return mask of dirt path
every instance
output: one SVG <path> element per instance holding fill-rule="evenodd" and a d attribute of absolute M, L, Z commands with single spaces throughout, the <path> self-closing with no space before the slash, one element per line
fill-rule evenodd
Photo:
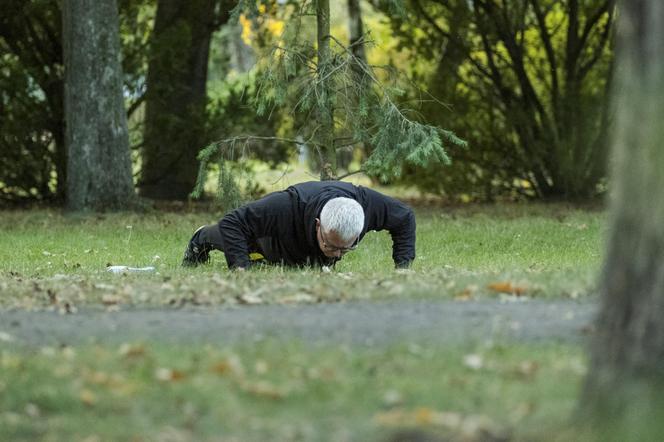
<path fill-rule="evenodd" d="M 556 300 L 552 301 L 532 300 L 521 302 L 503 302 L 491 300 L 462 302 L 425 300 L 404 300 L 400 301 L 372 302 L 368 301 L 294 306 L 278 306 L 274 305 L 230 308 L 134 309 L 112 312 L 84 310 L 68 315 L 49 312 L 0 311 L 0 341 L 31 346 L 94 343 L 117 343 L 141 341 L 156 341 L 166 343 L 234 343 L 242 341 L 257 341 L 268 338 L 285 339 L 294 338 L 317 344 L 386 345 L 397 342 L 421 342 L 433 340 L 443 343 L 464 343 L 487 340 L 583 342 L 597 310 L 595 301 Z"/>

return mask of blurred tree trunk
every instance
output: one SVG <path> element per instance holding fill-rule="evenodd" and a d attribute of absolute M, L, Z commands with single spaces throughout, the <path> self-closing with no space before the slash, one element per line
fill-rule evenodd
<path fill-rule="evenodd" d="M 664 440 L 664 425 L 661 416 L 664 399 L 664 249 L 664 159 L 662 144 L 664 137 L 664 4 L 658 0 L 624 0 L 620 8 L 615 108 L 617 118 L 613 142 L 613 194 L 607 252 L 601 282 L 602 304 L 597 333 L 592 350 L 591 365 L 581 403 L 581 413 L 602 419 L 603 424 L 614 422 L 627 433 L 616 433 L 615 440 Z"/>
<path fill-rule="evenodd" d="M 350 49 L 355 57 L 366 65 L 367 61 L 364 42 L 360 41 L 364 38 L 364 29 L 361 10 L 360 0 L 348 0 L 349 32 Z"/>
<path fill-rule="evenodd" d="M 186 200 L 196 181 L 198 170 L 197 153 L 205 145 L 206 95 L 207 72 L 211 37 L 214 31 L 227 22 L 231 1 L 223 2 L 217 11 L 220 0 L 193 0 L 185 2 L 178 0 L 158 0 L 147 79 L 146 110 L 142 158 L 143 162 L 139 187 L 139 191 L 143 196 L 156 199 Z"/>
<path fill-rule="evenodd" d="M 334 104 L 333 99 L 334 91 L 327 80 L 329 72 L 332 67 L 332 54 L 330 44 L 330 7 L 329 0 L 316 0 L 318 57 L 317 64 L 317 73 L 320 90 L 318 100 L 318 113 L 320 125 L 320 139 L 323 146 L 324 152 L 319 152 L 321 163 L 321 180 L 328 180 L 335 179 L 337 174 L 336 153 L 334 142 Z"/>
<path fill-rule="evenodd" d="M 65 70 L 65 97 L 66 141 L 68 152 L 67 182 L 68 196 L 68 209 L 73 210 L 99 210 L 124 208 L 133 204 L 134 193 L 126 116 L 122 88 L 122 71 L 120 61 L 120 46 L 118 10 L 116 0 L 100 0 L 93 2 L 82 0 L 65 0 L 63 4 L 63 51 Z"/>
<path fill-rule="evenodd" d="M 365 70 L 369 69 L 365 48 L 364 29 L 360 0 L 348 0 L 347 6 L 348 14 L 349 42 L 349 48 L 355 59 L 353 67 L 359 82 L 364 87 L 372 87 L 366 76 Z M 353 159 L 354 151 L 352 147 L 338 150 L 337 154 L 338 168 L 347 170 Z M 363 150 L 364 158 L 368 157 L 371 151 L 371 147 L 366 143 L 364 143 Z"/>

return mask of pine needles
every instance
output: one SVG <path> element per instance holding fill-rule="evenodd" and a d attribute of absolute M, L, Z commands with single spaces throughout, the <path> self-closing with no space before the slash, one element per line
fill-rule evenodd
<path fill-rule="evenodd" d="M 328 160 L 337 156 L 339 149 L 356 146 L 365 148 L 367 155 L 361 171 L 386 181 L 399 176 L 404 165 L 409 164 L 423 166 L 432 162 L 449 164 L 450 160 L 446 149 L 450 146 L 465 147 L 466 143 L 451 132 L 421 122 L 408 115 L 416 115 L 415 111 L 402 106 L 397 100 L 403 89 L 398 86 L 403 77 L 392 69 L 370 65 L 354 55 L 353 50 L 331 35 L 317 41 L 325 41 L 331 46 L 322 52 L 316 45 L 315 39 L 306 39 L 304 30 L 321 11 L 316 9 L 316 0 L 289 5 L 280 9 L 287 16 L 283 33 L 257 65 L 259 73 L 259 87 L 254 101 L 258 114 L 269 118 L 276 108 L 288 107 L 295 122 L 292 139 L 273 137 L 273 141 L 295 143 L 295 138 L 307 140 L 306 144 L 317 151 L 322 178 L 338 178 L 337 162 Z M 218 153 L 221 161 L 230 144 L 238 143 L 239 138 L 234 137 L 211 144 L 200 152 L 201 172 L 194 195 L 200 195 L 203 175 L 211 158 Z M 245 8 L 248 14 L 259 14 L 254 2 L 246 0 L 240 2 L 235 13 Z M 353 44 L 372 45 L 372 41 L 366 36 Z M 397 12 L 402 6 L 400 1 L 390 0 Z M 383 80 L 375 73 L 379 70 L 385 74 Z"/>

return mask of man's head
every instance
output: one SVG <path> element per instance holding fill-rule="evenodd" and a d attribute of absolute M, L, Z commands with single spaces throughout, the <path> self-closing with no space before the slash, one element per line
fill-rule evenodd
<path fill-rule="evenodd" d="M 328 257 L 334 257 L 338 258 L 356 246 L 360 234 L 364 226 L 364 212 L 361 205 L 353 199 L 342 197 L 330 199 L 324 206 L 320 214 L 320 218 L 316 220 L 317 230 L 317 237 L 320 249 Z"/>

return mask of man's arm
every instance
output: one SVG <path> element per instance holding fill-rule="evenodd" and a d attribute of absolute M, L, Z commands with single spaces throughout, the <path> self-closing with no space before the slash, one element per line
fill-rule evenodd
<path fill-rule="evenodd" d="M 392 255 L 396 268 L 408 268 L 415 258 L 416 226 L 415 216 L 411 208 L 405 204 L 397 200 L 370 189 L 364 187 L 367 197 L 368 206 L 367 211 L 367 230 L 388 230 L 392 236 L 393 244 L 393 251 Z"/>
<path fill-rule="evenodd" d="M 220 229 L 224 242 L 224 252 L 229 269 L 247 268 L 250 266 L 249 251 L 249 242 L 263 236 L 270 236 L 277 227 L 277 217 L 286 211 L 290 211 L 290 195 L 285 192 L 278 192 L 267 195 L 263 198 L 236 209 L 224 216 L 219 223 Z"/>

